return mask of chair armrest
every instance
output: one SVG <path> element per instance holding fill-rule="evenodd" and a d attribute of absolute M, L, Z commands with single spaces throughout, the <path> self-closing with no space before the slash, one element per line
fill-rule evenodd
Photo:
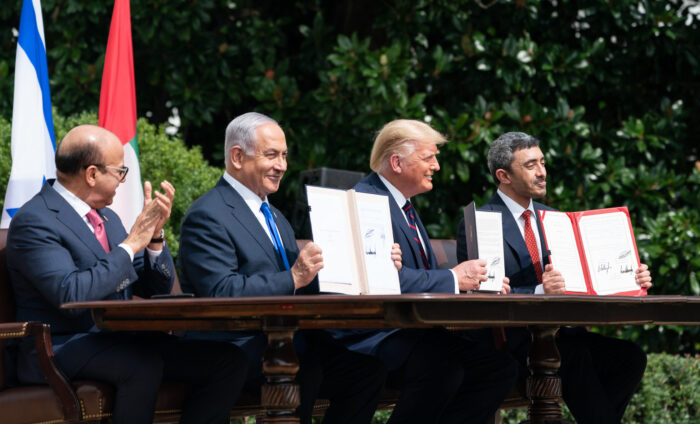
<path fill-rule="evenodd" d="M 10 323 L 0 323 L 0 339 L 5 339 L 27 337 L 32 334 L 28 333 L 28 328 L 35 323 L 29 322 L 14 322 Z"/>
<path fill-rule="evenodd" d="M 34 337 L 36 350 L 40 368 L 49 385 L 60 401 L 63 411 L 65 421 L 80 421 L 80 403 L 77 395 L 70 383 L 63 373 L 56 367 L 51 340 L 50 329 L 49 325 L 38 322 L 15 322 L 13 323 L 0 323 L 0 339 Z"/>

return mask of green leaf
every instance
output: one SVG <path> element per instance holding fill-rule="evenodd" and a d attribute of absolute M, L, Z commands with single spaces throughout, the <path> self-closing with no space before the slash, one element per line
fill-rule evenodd
<path fill-rule="evenodd" d="M 352 43 L 348 37 L 344 35 L 340 34 L 337 39 L 339 47 L 343 50 L 347 51 L 352 49 Z"/>

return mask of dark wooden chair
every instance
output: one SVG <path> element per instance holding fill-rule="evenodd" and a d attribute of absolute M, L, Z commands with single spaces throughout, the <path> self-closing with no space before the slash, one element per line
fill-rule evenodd
<path fill-rule="evenodd" d="M 95 382 L 83 381 L 69 382 L 55 364 L 51 342 L 49 326 L 38 322 L 15 322 L 15 307 L 7 268 L 5 252 L 7 230 L 0 231 L 0 350 L 4 350 L 9 339 L 29 337 L 33 337 L 37 349 L 39 364 L 48 384 L 44 385 L 22 385 L 10 384 L 14 379 L 15 365 L 12 361 L 12 355 L 0 355 L 0 415 L 3 424 L 37 423 L 42 422 L 61 423 L 98 421 L 107 415 L 112 406 L 113 390 L 109 385 Z"/>
<path fill-rule="evenodd" d="M 21 385 L 16 383 L 14 356 L 0 354 L 0 423 L 5 424 L 99 422 L 110 419 L 113 405 L 114 391 L 110 385 L 93 381 L 69 381 L 55 365 L 49 326 L 38 322 L 16 322 L 14 299 L 8 273 L 5 253 L 7 230 L 3 228 L 0 232 L 0 353 L 2 353 L 9 339 L 29 337 L 34 338 L 40 367 L 47 381 L 47 385 Z M 165 383 L 159 393 L 156 410 L 155 422 L 177 422 L 181 409 L 182 402 L 187 392 L 185 384 Z"/>

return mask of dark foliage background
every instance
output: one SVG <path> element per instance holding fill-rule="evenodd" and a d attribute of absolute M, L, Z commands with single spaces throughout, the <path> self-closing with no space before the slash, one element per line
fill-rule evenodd
<path fill-rule="evenodd" d="M 175 139 L 142 120 L 138 139 L 146 146 L 150 140 L 198 147 L 209 163 L 221 169 L 224 126 L 237 114 L 254 109 L 277 118 L 285 130 L 291 151 L 289 172 L 274 202 L 290 216 L 298 194 L 298 171 L 323 166 L 367 172 L 373 134 L 386 122 L 399 117 L 425 119 L 452 140 L 441 149 L 441 169 L 432 192 L 419 196 L 415 202 L 433 237 L 453 237 L 462 206 L 474 199 L 481 205 L 495 190 L 484 163 L 489 143 L 504 131 L 521 130 L 541 138 L 548 163 L 549 189 L 546 204 L 568 211 L 623 205 L 629 206 L 642 259 L 652 267 L 656 284 L 652 293 L 699 295 L 700 233 L 698 138 L 700 91 L 700 6 L 691 1 L 604 0 L 479 0 L 309 1 L 139 0 L 131 3 L 139 115 L 156 124 L 165 123 L 177 107 L 180 125 Z M 83 111 L 96 111 L 112 4 L 103 0 L 43 0 L 44 19 L 53 104 L 58 115 L 73 117 Z M 0 117 L 0 155 L 0 186 L 4 187 L 9 173 L 9 122 L 11 116 L 16 35 L 21 1 L 14 0 L 0 8 Z M 200 195 L 216 172 L 174 172 L 200 156 L 196 150 L 154 148 L 164 156 L 143 155 L 146 176 L 169 175 L 187 194 L 184 199 Z M 649 350 L 697 351 L 698 328 L 636 328 L 612 330 L 640 340 Z M 175 215 L 181 217 L 188 203 L 183 200 Z"/>

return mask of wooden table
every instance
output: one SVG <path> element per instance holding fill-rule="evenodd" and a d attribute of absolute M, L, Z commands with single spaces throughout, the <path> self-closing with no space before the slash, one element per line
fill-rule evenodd
<path fill-rule="evenodd" d="M 530 400 L 529 416 L 532 423 L 561 422 L 561 410 L 557 400 L 561 397 L 561 383 L 558 376 L 560 358 L 555 341 L 555 333 L 561 325 L 634 325 L 657 324 L 698 325 L 700 321 L 700 297 L 664 296 L 629 297 L 609 296 L 487 295 L 416 294 L 387 296 L 300 296 L 232 298 L 181 298 L 150 300 L 81 302 L 64 304 L 62 308 L 90 308 L 97 327 L 104 330 L 127 331 L 214 330 L 261 330 L 267 334 L 269 342 L 263 361 L 263 370 L 266 380 L 261 392 L 261 403 L 267 409 L 266 423 L 295 423 L 294 411 L 299 402 L 299 390 L 294 380 L 298 367 L 298 361 L 292 345 L 292 336 L 297 329 L 400 328 L 504 326 L 528 326 L 533 336 L 528 362 L 531 372 L 526 389 Z"/>

